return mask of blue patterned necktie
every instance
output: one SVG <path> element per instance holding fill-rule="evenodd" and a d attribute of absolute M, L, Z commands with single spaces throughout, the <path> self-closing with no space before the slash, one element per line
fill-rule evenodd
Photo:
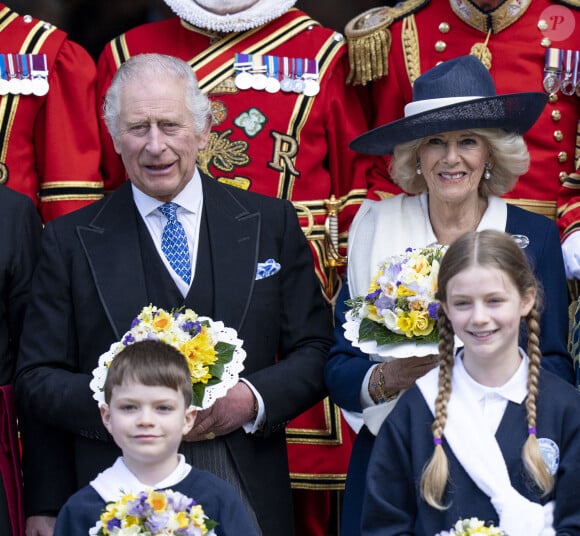
<path fill-rule="evenodd" d="M 186 235 L 183 227 L 176 214 L 179 205 L 171 202 L 161 205 L 158 209 L 168 220 L 163 230 L 161 242 L 161 249 L 175 272 L 189 285 L 191 280 L 191 266 Z"/>

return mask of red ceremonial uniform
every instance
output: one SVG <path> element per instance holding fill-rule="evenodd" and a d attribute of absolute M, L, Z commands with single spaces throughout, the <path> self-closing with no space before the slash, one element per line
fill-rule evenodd
<path fill-rule="evenodd" d="M 348 226 L 367 192 L 368 158 L 350 151 L 348 143 L 368 128 L 355 90 L 345 84 L 348 63 L 345 43 L 341 35 L 321 26 L 299 10 L 291 9 L 280 17 L 263 26 L 242 32 L 219 34 L 194 27 L 178 17 L 137 27 L 110 42 L 98 59 L 97 95 L 101 101 L 119 64 L 134 54 L 152 52 L 176 56 L 190 63 L 195 71 L 202 89 L 211 99 L 215 120 L 207 146 L 198 156 L 198 165 L 201 170 L 217 180 L 270 196 L 288 199 L 293 202 L 313 252 L 317 274 L 328 294 L 328 245 L 325 241 L 328 207 L 327 202 L 333 194 L 337 198 L 338 246 L 345 252 Z M 341 416 L 339 409 L 326 400 L 291 422 L 287 428 L 291 474 L 294 489 L 343 489 L 351 447 L 350 433 Z M 319 70 L 319 94 L 310 97 L 300 93 L 278 91 L 274 93 L 236 87 L 234 65 L 236 53 L 274 56 L 281 59 L 316 59 Z M 125 179 L 125 173 L 107 133 L 102 132 L 104 187 L 112 189 Z"/>
<path fill-rule="evenodd" d="M 398 7 L 374 9 L 375 15 L 386 21 L 387 14 L 395 22 L 383 24 L 384 35 L 390 35 L 390 48 L 388 52 L 388 73 L 372 83 L 375 125 L 384 124 L 403 117 L 405 104 L 412 100 L 412 80 L 438 63 L 458 56 L 473 53 L 488 63 L 498 93 L 530 91 L 544 91 L 543 85 L 546 50 L 550 48 L 576 51 L 580 49 L 580 12 L 576 1 L 558 3 L 546 0 L 505 1 L 490 13 L 484 13 L 468 0 L 417 1 L 410 0 Z M 562 238 L 580 227 L 580 177 L 578 173 L 577 132 L 580 115 L 580 98 L 575 94 L 566 96 L 560 90 L 550 96 L 549 102 L 537 122 L 525 136 L 531 156 L 530 170 L 519 179 L 513 191 L 504 196 L 523 208 L 557 219 Z M 393 185 L 389 190 L 393 193 L 397 191 Z"/>
<path fill-rule="evenodd" d="M 45 222 L 86 205 L 103 196 L 103 186 L 99 171 L 100 154 L 97 115 L 94 108 L 96 70 L 93 60 L 83 48 L 68 40 L 65 33 L 48 23 L 27 16 L 21 16 L 0 2 L 0 53 L 3 67 L 2 79 L 7 82 L 12 74 L 21 79 L 31 76 L 32 56 L 46 63 L 48 91 L 43 95 L 8 92 L 0 95 L 0 183 L 29 196 L 39 208 L 42 218 Z M 27 55 L 23 68 L 17 59 Z"/>

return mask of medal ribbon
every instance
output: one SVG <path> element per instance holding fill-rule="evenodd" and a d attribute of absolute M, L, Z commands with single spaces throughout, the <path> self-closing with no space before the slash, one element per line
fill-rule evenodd
<path fill-rule="evenodd" d="M 562 81 L 560 89 L 563 94 L 569 96 L 574 94 L 575 90 L 577 74 L 579 52 L 574 50 L 565 50 L 565 71 L 564 80 Z"/>
<path fill-rule="evenodd" d="M 38 77 L 43 77 L 45 78 L 48 74 L 46 59 L 46 54 L 31 54 L 32 66 L 31 71 L 33 78 Z"/>
<path fill-rule="evenodd" d="M 280 57 L 268 55 L 264 57 L 266 63 L 267 69 L 267 73 L 268 77 L 278 79 L 279 67 Z"/>
<path fill-rule="evenodd" d="M 234 69 L 238 72 L 248 71 L 252 65 L 251 56 L 247 54 L 237 53 L 236 52 L 235 57 Z"/>
<path fill-rule="evenodd" d="M 258 54 L 256 54 L 249 56 L 251 57 L 252 67 L 252 73 L 255 74 L 265 73 L 266 71 L 266 67 L 264 64 L 263 60 L 263 56 Z"/>
<path fill-rule="evenodd" d="M 563 50 L 555 48 L 547 48 L 545 54 L 544 76 L 543 85 L 546 92 L 550 94 L 554 94 L 558 92 L 560 88 L 560 75 L 562 70 L 563 56 Z"/>
<path fill-rule="evenodd" d="M 21 68 L 21 74 L 23 79 L 29 79 L 28 54 L 20 54 L 19 57 L 19 64 Z"/>
<path fill-rule="evenodd" d="M 0 78 L 6 80 L 7 82 L 8 78 L 7 73 L 5 56 L 4 54 L 0 54 Z"/>
<path fill-rule="evenodd" d="M 14 62 L 16 55 L 12 54 L 6 54 L 8 67 L 8 73 L 9 79 L 16 79 L 17 77 L 15 69 Z"/>
<path fill-rule="evenodd" d="M 555 48 L 547 48 L 545 54 L 545 65 L 544 69 L 555 72 L 560 73 L 562 69 L 563 55 L 563 51 L 559 49 Z"/>
<path fill-rule="evenodd" d="M 305 59 L 305 66 L 306 64 L 305 73 L 305 78 L 309 78 L 317 81 L 319 77 L 319 73 L 318 62 L 314 59 Z"/>

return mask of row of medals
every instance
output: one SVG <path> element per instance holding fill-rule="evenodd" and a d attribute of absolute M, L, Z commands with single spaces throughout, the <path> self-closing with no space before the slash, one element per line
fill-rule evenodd
<path fill-rule="evenodd" d="M 49 89 L 46 54 L 22 54 L 6 53 L 0 55 L 0 96 L 4 96 L 9 94 L 16 95 L 28 95 L 43 96 L 47 94 Z"/>
<path fill-rule="evenodd" d="M 318 82 L 318 75 L 311 73 L 305 73 L 301 76 L 297 75 L 293 76 L 285 72 L 281 81 L 276 73 L 268 72 L 266 66 L 255 67 L 253 66 L 243 67 L 239 64 L 235 65 L 236 73 L 234 79 L 234 83 L 238 89 L 244 90 L 249 89 L 254 89 L 258 91 L 266 91 L 269 93 L 277 93 L 282 90 L 285 93 L 302 93 L 308 97 L 314 97 L 320 90 L 320 85 Z"/>
<path fill-rule="evenodd" d="M 254 89 L 260 91 L 264 90 L 270 93 L 276 93 L 280 91 L 288 93 L 301 93 L 309 97 L 317 95 L 320 91 L 320 87 L 317 79 L 313 77 L 292 78 L 288 76 L 284 76 L 281 80 L 274 76 L 269 76 L 262 72 L 258 72 L 247 70 L 242 70 L 235 75 L 234 82 L 238 89 L 243 90 Z"/>
<path fill-rule="evenodd" d="M 580 64 L 580 51 L 553 49 L 546 50 L 546 61 L 544 71 L 543 88 L 549 94 L 555 94 L 559 92 L 565 95 L 570 96 L 575 94 L 580 98 L 580 79 L 578 75 Z M 560 59 L 549 61 L 549 54 Z"/>
<path fill-rule="evenodd" d="M 16 95 L 28 95 L 43 96 L 47 94 L 49 89 L 49 84 L 45 76 L 41 76 L 33 78 L 20 78 L 13 76 L 7 80 L 3 78 L 0 78 L 0 96 L 5 96 L 9 94 Z"/>

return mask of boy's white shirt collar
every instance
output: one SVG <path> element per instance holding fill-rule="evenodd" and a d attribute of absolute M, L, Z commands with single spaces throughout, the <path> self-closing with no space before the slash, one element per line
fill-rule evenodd
<path fill-rule="evenodd" d="M 130 493 L 135 494 L 145 490 L 169 488 L 179 483 L 188 475 L 191 470 L 191 465 L 185 462 L 185 457 L 181 454 L 177 454 L 178 458 L 178 464 L 174 471 L 166 477 L 153 485 L 148 485 L 144 484 L 128 469 L 123 460 L 123 457 L 118 457 L 114 464 L 98 475 L 90 484 L 106 503 L 109 502 L 117 501 L 124 495 Z"/>

